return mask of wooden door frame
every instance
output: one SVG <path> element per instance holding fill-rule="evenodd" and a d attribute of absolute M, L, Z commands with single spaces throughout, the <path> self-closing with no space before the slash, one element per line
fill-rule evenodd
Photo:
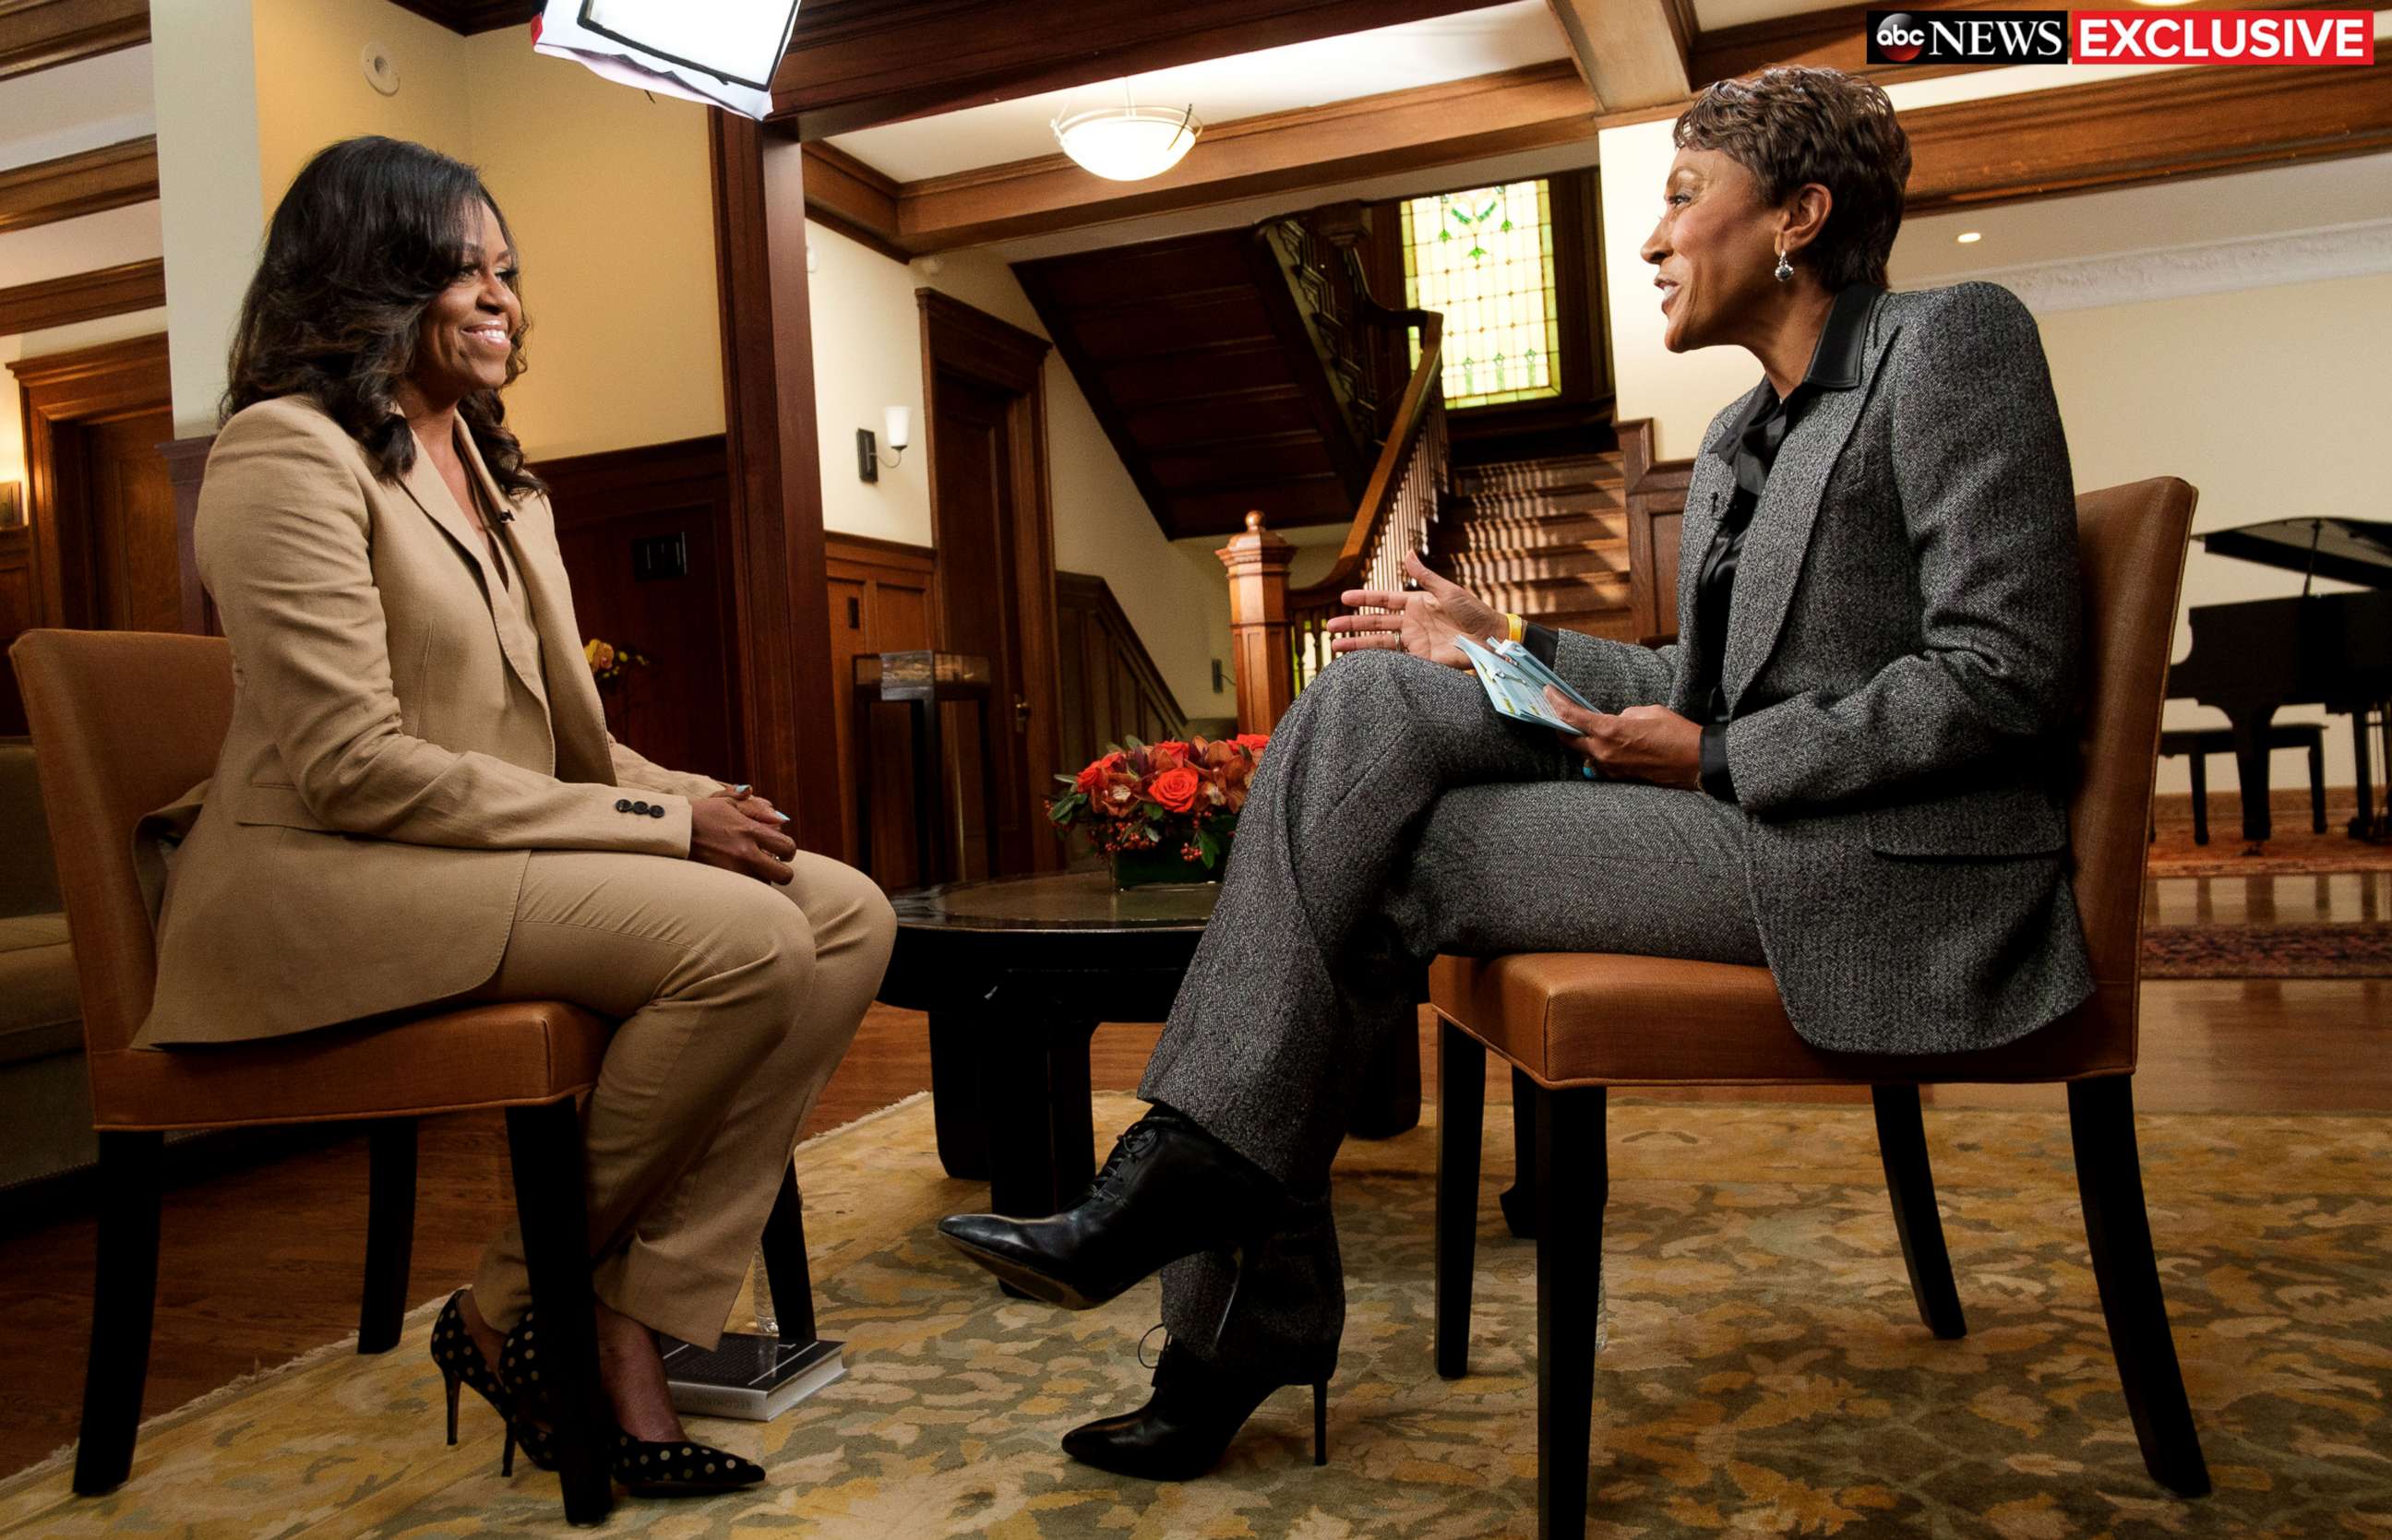
<path fill-rule="evenodd" d="M 1005 426 L 1009 449 L 1017 583 L 1013 600 L 1020 615 L 1023 697 L 1030 706 L 1025 792 L 1034 799 L 1050 784 L 1060 755 L 1060 712 L 1061 695 L 1055 620 L 1056 590 L 1051 486 L 1047 462 L 1044 367 L 1052 343 L 936 290 L 916 290 L 920 317 L 924 397 L 924 439 L 934 551 L 949 550 L 938 491 L 936 379 L 942 369 L 1009 395 Z M 956 610 L 948 598 L 948 585 L 971 578 L 942 559 L 937 563 L 936 613 L 942 650 L 953 643 L 943 629 Z M 1031 840 L 1033 870 L 1060 870 L 1065 855 L 1060 841 Z M 993 699 L 992 710 L 1011 709 L 1011 703 Z M 1034 808 L 1018 809 L 1026 820 L 1034 816 Z"/>
<path fill-rule="evenodd" d="M 89 491 L 79 475 L 61 475 L 61 446 L 83 422 L 148 410 L 172 410 L 167 335 L 159 333 L 8 363 L 20 392 L 27 475 L 27 505 L 39 625 L 52 627 L 92 623 L 92 616 L 78 616 L 66 602 L 71 583 L 77 594 L 89 594 L 93 581 L 92 550 L 61 537 L 65 529 L 90 530 Z M 181 562 L 182 610 L 188 630 L 202 601 L 198 575 L 189 561 Z"/>

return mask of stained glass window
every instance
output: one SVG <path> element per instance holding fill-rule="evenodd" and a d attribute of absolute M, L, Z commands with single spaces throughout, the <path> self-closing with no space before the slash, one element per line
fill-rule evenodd
<path fill-rule="evenodd" d="M 1558 395 L 1561 389 L 1551 188 L 1548 180 L 1537 179 L 1405 201 L 1402 206 L 1408 304 L 1443 313 L 1444 389 L 1450 408 Z"/>

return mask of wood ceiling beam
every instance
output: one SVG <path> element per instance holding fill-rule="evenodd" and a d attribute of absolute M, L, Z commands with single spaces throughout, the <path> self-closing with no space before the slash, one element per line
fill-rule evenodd
<path fill-rule="evenodd" d="M 0 81 L 148 43 L 150 36 L 149 0 L 0 0 Z"/>
<path fill-rule="evenodd" d="M 161 307 L 166 303 L 162 259 L 156 258 L 0 290 L 0 336 L 14 335 L 117 315 Z"/>
<path fill-rule="evenodd" d="M 1970 206 L 1988 206 L 2147 182 L 2209 175 L 2270 163 L 2334 159 L 2392 149 L 2392 95 L 2385 71 L 2392 59 L 2392 43 L 2376 44 L 2373 68 L 2314 70 L 2193 68 L 1914 110 L 1901 114 L 1915 156 L 1905 211 L 1914 214 Z"/>
<path fill-rule="evenodd" d="M 897 243 L 900 187 L 894 180 L 830 144 L 803 146 L 804 198 L 808 216 L 895 261 L 908 261 L 912 253 Z"/>
<path fill-rule="evenodd" d="M 1268 48 L 1482 8 L 1492 0 L 1178 0 L 1173 4 L 1088 4 L 1084 0 L 807 0 L 798 14 L 788 56 L 774 77 L 775 119 L 793 120 L 800 138 L 810 141 L 880 123 Z"/>
<path fill-rule="evenodd" d="M 1581 79 L 1606 110 L 1632 110 L 1683 99 L 1689 94 L 1689 52 L 1696 32 L 1685 0 L 1548 0 L 1549 7 L 1569 41 L 1573 61 Z"/>
<path fill-rule="evenodd" d="M 1593 132 L 1593 109 L 1572 66 L 1558 60 L 1500 73 L 1213 125 L 1172 171 L 1136 185 L 1107 182 L 1058 154 L 904 184 L 899 190 L 896 244 L 917 253 L 1206 205 L 1300 188 L 1331 185 L 1491 155 L 1580 141 Z"/>
<path fill-rule="evenodd" d="M 0 172 L 0 234 L 156 199 L 159 195 L 155 139 L 152 136 Z"/>

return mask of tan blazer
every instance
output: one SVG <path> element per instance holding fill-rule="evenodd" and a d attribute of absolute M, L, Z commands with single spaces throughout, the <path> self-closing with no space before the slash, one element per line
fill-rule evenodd
<path fill-rule="evenodd" d="M 232 723 L 212 778 L 145 821 L 136 847 L 160 915 L 156 998 L 136 1044 L 223 1042 L 275 1036 L 425 1003 L 471 990 L 493 976 L 507 944 L 528 853 L 535 848 L 687 856 L 691 799 L 720 790 L 717 781 L 660 769 L 611 740 L 587 665 L 547 498 L 524 497 L 502 531 L 540 644 L 535 654 L 480 536 L 424 456 L 400 482 L 384 481 L 361 446 L 310 401 L 294 396 L 256 404 L 227 422 L 210 455 L 196 521 L 197 563 L 233 650 L 236 697 Z M 494 508 L 511 506 L 462 432 L 463 458 Z"/>

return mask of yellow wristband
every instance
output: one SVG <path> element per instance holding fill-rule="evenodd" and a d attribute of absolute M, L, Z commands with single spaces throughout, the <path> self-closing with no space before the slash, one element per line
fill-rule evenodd
<path fill-rule="evenodd" d="M 1525 621 L 1521 615 L 1506 612 L 1506 617 L 1508 628 L 1508 640 L 1516 642 L 1524 641 Z"/>

